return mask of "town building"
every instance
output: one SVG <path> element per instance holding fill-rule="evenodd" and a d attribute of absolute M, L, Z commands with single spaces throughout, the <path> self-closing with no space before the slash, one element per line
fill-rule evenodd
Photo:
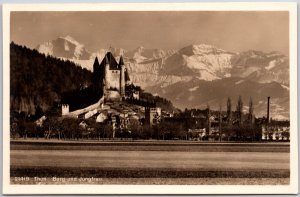
<path fill-rule="evenodd" d="M 263 141 L 289 141 L 290 139 L 290 128 L 289 123 L 279 125 L 271 124 L 273 123 L 267 125 L 263 125 L 262 128 L 262 134 L 261 136 Z"/>
<path fill-rule="evenodd" d="M 161 108 L 157 107 L 153 107 L 147 106 L 145 108 L 145 124 L 150 125 L 154 125 L 159 123 L 161 119 Z"/>

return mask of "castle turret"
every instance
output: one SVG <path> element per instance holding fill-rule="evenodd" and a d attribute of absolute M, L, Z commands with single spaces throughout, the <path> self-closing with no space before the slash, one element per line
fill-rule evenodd
<path fill-rule="evenodd" d="M 130 84 L 130 80 L 127 68 L 125 68 L 125 84 L 128 85 Z"/>
<path fill-rule="evenodd" d="M 119 66 L 121 67 L 120 74 L 120 93 L 121 97 L 124 97 L 125 95 L 125 66 L 123 61 L 123 57 L 122 56 L 120 57 Z"/>
<path fill-rule="evenodd" d="M 99 84 L 99 77 L 100 73 L 99 71 L 100 65 L 97 57 L 96 56 L 93 66 L 93 83 L 96 87 L 100 87 L 98 86 Z"/>
<path fill-rule="evenodd" d="M 105 90 L 109 89 L 110 88 L 109 85 L 110 76 L 109 67 L 109 61 L 107 56 L 106 54 L 104 62 L 105 68 Z"/>
<path fill-rule="evenodd" d="M 69 113 L 69 105 L 67 104 L 62 104 L 61 108 L 62 106 L 62 116 L 68 115 Z"/>
<path fill-rule="evenodd" d="M 97 57 L 96 56 L 93 66 L 93 72 L 96 72 L 98 67 L 100 66 L 99 62 Z"/>

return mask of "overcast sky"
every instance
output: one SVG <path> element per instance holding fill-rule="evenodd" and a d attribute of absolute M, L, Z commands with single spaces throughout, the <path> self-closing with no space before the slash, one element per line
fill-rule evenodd
<path fill-rule="evenodd" d="M 87 49 L 93 52 L 102 48 L 107 48 L 108 46 L 119 47 L 129 50 L 142 46 L 146 48 L 179 49 L 191 44 L 210 44 L 232 52 L 238 52 L 252 49 L 266 51 L 279 51 L 287 55 L 289 52 L 289 21 L 288 12 L 222 12 L 218 11 L 214 12 L 192 12 L 184 12 L 11 12 L 11 41 L 33 48 L 43 42 L 55 39 L 60 36 L 65 36 L 69 35 L 74 38 L 79 42 L 85 45 Z"/>

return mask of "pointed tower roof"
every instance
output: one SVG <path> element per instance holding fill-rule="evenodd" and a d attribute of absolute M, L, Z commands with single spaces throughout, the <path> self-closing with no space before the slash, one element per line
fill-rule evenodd
<path fill-rule="evenodd" d="M 96 56 L 93 66 L 93 71 L 95 72 L 96 69 L 100 66 L 97 56 Z"/>
<path fill-rule="evenodd" d="M 104 65 L 109 64 L 109 60 L 106 54 L 103 61 Z"/>
<path fill-rule="evenodd" d="M 120 65 L 125 65 L 123 59 L 122 55 L 121 57 L 120 55 L 119 65 L 122 66 Z"/>
<path fill-rule="evenodd" d="M 117 61 L 116 61 L 111 52 L 107 52 L 100 65 L 104 68 L 106 64 L 109 64 L 109 69 L 112 70 L 119 70 Z"/>
<path fill-rule="evenodd" d="M 96 57 L 94 63 L 94 65 L 99 65 L 99 62 L 97 56 Z"/>

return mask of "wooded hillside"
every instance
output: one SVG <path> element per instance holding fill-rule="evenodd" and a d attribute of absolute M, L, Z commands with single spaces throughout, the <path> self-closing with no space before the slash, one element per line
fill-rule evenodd
<path fill-rule="evenodd" d="M 88 87 L 91 85 L 92 76 L 91 72 L 76 65 L 74 63 L 67 60 L 66 61 L 39 53 L 37 50 L 33 50 L 26 47 L 18 45 L 12 42 L 10 46 L 10 107 L 11 111 L 28 114 L 34 114 L 39 107 L 44 112 L 50 109 L 61 101 L 63 93 Z"/>

